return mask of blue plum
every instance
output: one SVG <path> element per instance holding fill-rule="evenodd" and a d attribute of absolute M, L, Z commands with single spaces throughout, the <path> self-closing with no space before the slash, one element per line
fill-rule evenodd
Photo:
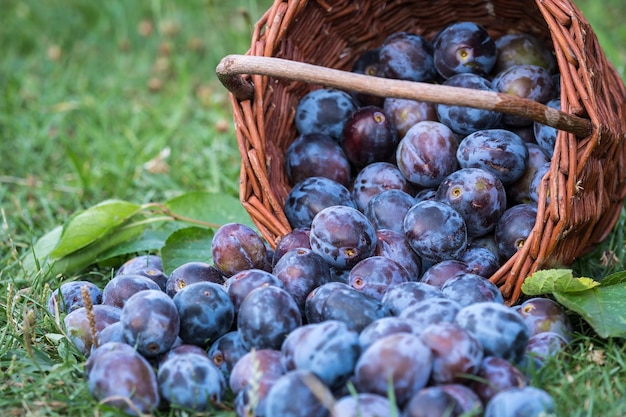
<path fill-rule="evenodd" d="M 456 155 L 461 168 L 480 168 L 490 172 L 500 180 L 505 187 L 522 177 L 526 169 L 528 157 L 528 150 L 525 143 L 521 137 L 510 130 L 499 128 L 480 130 L 470 134 L 461 140 Z"/>
<path fill-rule="evenodd" d="M 401 139 L 396 152 L 396 160 L 399 171 L 412 183 L 423 188 L 436 187 L 448 175 L 458 168 L 457 153 L 459 142 L 452 130 L 444 124 L 437 121 L 422 121 L 412 126 Z"/>
<path fill-rule="evenodd" d="M 468 243 L 467 226 L 461 214 L 449 205 L 439 201 L 427 200 L 418 203 L 408 210 L 403 223 L 403 229 L 409 244 L 421 258 L 437 262 L 445 260 L 458 258 L 466 249 Z"/>
<path fill-rule="evenodd" d="M 160 365 L 157 375 L 158 386 L 163 398 L 173 407 L 197 411 L 205 411 L 213 409 L 223 402 L 226 392 L 226 382 L 222 373 L 208 357 L 190 353 L 182 353 L 169 358 Z"/>
<path fill-rule="evenodd" d="M 125 339 L 130 345 L 135 346 L 139 353 L 147 357 L 154 357 L 168 351 L 174 344 L 179 334 L 180 322 L 177 306 L 167 294 L 160 290 L 145 290 L 136 293 L 128 299 L 123 308 L 120 317 L 123 328 L 123 334 Z"/>
<path fill-rule="evenodd" d="M 320 211 L 314 218 L 311 224 L 310 241 L 312 250 L 319 255 L 331 266 L 342 269 L 349 269 L 362 260 L 372 255 L 374 251 L 377 239 L 375 228 L 363 213 L 354 208 L 346 206 L 331 206 Z"/>
<path fill-rule="evenodd" d="M 284 212 L 292 228 L 310 228 L 312 221 L 316 214 L 325 208 L 337 205 L 343 205 L 351 207 L 357 207 L 350 191 L 343 185 L 333 180 L 323 177 L 310 177 L 301 181 L 292 187 L 287 196 L 284 205 Z"/>
<path fill-rule="evenodd" d="M 320 88 L 309 92 L 302 97 L 297 104 L 294 122 L 297 130 L 300 134 L 319 133 L 328 135 L 338 140 L 341 138 L 344 126 L 348 117 L 357 109 L 358 105 L 351 95 L 344 91 L 327 88 Z"/>
<path fill-rule="evenodd" d="M 448 175 L 437 188 L 437 200 L 448 204 L 460 213 L 466 224 L 468 237 L 482 236 L 492 231 L 496 223 L 507 207 L 507 200 L 505 188 L 500 179 L 489 171 L 479 168 L 462 168 Z"/>
<path fill-rule="evenodd" d="M 172 299 L 178 310 L 180 319 L 180 327 L 179 336 L 185 343 L 194 344 L 206 348 L 217 339 L 230 331 L 234 321 L 235 311 L 233 304 L 227 292 L 222 285 L 206 281 L 194 283 L 181 289 Z"/>

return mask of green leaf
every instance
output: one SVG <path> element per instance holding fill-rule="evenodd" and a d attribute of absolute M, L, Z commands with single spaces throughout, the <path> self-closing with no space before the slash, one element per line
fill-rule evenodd
<path fill-rule="evenodd" d="M 169 200 L 164 203 L 167 209 L 178 216 L 202 221 L 217 227 L 229 223 L 240 223 L 248 225 L 256 230 L 255 226 L 239 200 L 227 194 L 221 194 L 197 191 L 199 192 L 190 192 Z"/>
<path fill-rule="evenodd" d="M 30 251 L 25 254 L 22 260 L 22 265 L 28 275 L 33 275 L 49 258 L 50 254 L 59 243 L 63 229 L 63 226 L 57 226 L 43 236 L 32 246 Z"/>
<path fill-rule="evenodd" d="M 567 269 L 551 269 L 547 270 L 540 270 L 527 277 L 522 285 L 522 291 L 527 295 L 539 295 L 550 294 L 555 292 L 566 293 L 572 293 L 586 291 L 592 288 L 600 285 L 600 283 L 590 278 L 579 277 L 574 278 L 572 270 Z"/>
<path fill-rule="evenodd" d="M 200 227 L 188 227 L 176 231 L 170 235 L 161 251 L 161 256 L 165 273 L 169 275 L 175 268 L 185 263 L 194 261 L 212 263 L 211 242 L 214 234 L 213 230 Z"/>
<path fill-rule="evenodd" d="M 125 255 L 141 253 L 151 253 L 158 252 L 165 244 L 167 239 L 173 231 L 171 230 L 145 230 L 142 234 L 136 237 L 135 239 L 126 241 L 99 255 L 95 262 L 102 262 L 114 258 Z"/>
<path fill-rule="evenodd" d="M 131 240 L 142 234 L 146 226 L 144 223 L 133 223 L 121 226 L 111 232 L 104 237 L 80 249 L 58 259 L 50 258 L 45 259 L 41 266 L 45 270 L 54 276 L 58 274 L 69 275 L 79 272 L 91 265 L 95 263 L 99 255 L 124 242 Z"/>
<path fill-rule="evenodd" d="M 603 278 L 600 282 L 600 286 L 605 286 L 614 285 L 622 283 L 626 283 L 626 271 L 621 271 L 609 275 Z"/>
<path fill-rule="evenodd" d="M 88 246 L 104 236 L 109 232 L 122 224 L 141 209 L 141 205 L 119 200 L 107 200 L 76 214 L 65 225 L 59 242 L 55 249 L 50 252 L 50 257 L 59 259 Z"/>
<path fill-rule="evenodd" d="M 575 293 L 554 293 L 555 299 L 564 306 L 579 314 L 589 323 L 599 336 L 604 338 L 613 337 L 626 337 L 626 312 L 624 308 L 624 300 L 626 300 L 626 283 L 610 285 L 592 288 L 587 291 Z"/>

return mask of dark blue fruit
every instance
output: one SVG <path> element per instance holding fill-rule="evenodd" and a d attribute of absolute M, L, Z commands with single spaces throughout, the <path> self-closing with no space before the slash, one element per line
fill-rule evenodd
<path fill-rule="evenodd" d="M 431 43 L 420 35 L 404 32 L 398 32 L 390 35 L 384 40 L 379 52 L 382 71 L 383 76 L 389 78 L 416 81 L 432 81 L 436 74 L 433 59 L 433 51 Z"/>
<path fill-rule="evenodd" d="M 483 346 L 486 356 L 496 356 L 516 363 L 520 362 L 524 354 L 529 337 L 529 332 L 526 324 L 519 314 L 509 307 L 497 302 L 478 302 L 462 308 L 455 317 L 455 322 L 462 326 L 475 336 Z"/>
<path fill-rule="evenodd" d="M 497 74 L 493 81 L 493 86 L 497 91 L 515 96 L 521 98 L 532 100 L 541 103 L 545 103 L 557 97 L 557 88 L 549 71 L 542 67 L 534 65 L 522 64 L 510 67 Z M 531 120 L 522 116 L 504 114 L 501 120 L 506 124 L 512 126 L 521 126 L 533 124 Z"/>
<path fill-rule="evenodd" d="M 522 388 L 512 388 L 502 391 L 497 394 L 486 404 L 484 417 L 515 417 L 519 416 L 536 417 L 552 414 L 555 412 L 554 403 L 552 397 L 544 390 L 534 387 L 527 386 Z"/>
<path fill-rule="evenodd" d="M 429 348 L 425 346 L 418 336 L 410 333 L 394 333 L 377 340 L 362 353 L 356 365 L 354 375 L 354 382 L 357 390 L 386 396 L 391 388 L 399 406 L 405 406 L 412 396 L 427 385 L 432 369 L 432 354 Z"/>
<path fill-rule="evenodd" d="M 354 208 L 346 206 L 331 206 L 322 210 L 316 215 L 311 224 L 310 241 L 312 250 L 323 258 L 330 265 L 342 269 L 349 269 L 362 260 L 372 255 L 377 241 L 376 232 L 373 226 L 364 214 Z"/>
<path fill-rule="evenodd" d="M 553 52 L 538 38 L 532 34 L 524 33 L 513 33 L 502 36 L 494 41 L 498 50 L 498 56 L 492 72 L 499 73 L 508 68 L 516 65 L 525 64 L 537 65 L 543 67 L 551 73 L 554 73 L 557 68 L 556 58 Z"/>
<path fill-rule="evenodd" d="M 427 283 L 411 281 L 392 285 L 384 292 L 382 300 L 383 305 L 389 309 L 390 313 L 397 317 L 406 307 L 421 301 L 427 298 L 432 298 L 436 297 L 443 298 L 444 296 L 440 289 Z"/>
<path fill-rule="evenodd" d="M 412 126 L 401 140 L 396 150 L 396 159 L 398 167 L 402 174 L 412 183 L 424 188 L 436 187 L 448 175 L 458 168 L 458 164 L 456 155 L 459 143 L 457 138 L 451 129 L 442 123 L 435 121 L 422 121 Z"/>
<path fill-rule="evenodd" d="M 456 74 L 465 73 L 472 73 L 484 76 L 490 73 L 496 62 L 497 50 L 495 43 L 485 28 L 473 22 L 458 22 L 449 25 L 439 32 L 433 42 L 434 46 L 434 64 L 437 70 L 443 77 L 448 78 Z"/>
<path fill-rule="evenodd" d="M 567 340 L 571 340 L 573 329 L 571 321 L 564 308 L 559 304 L 551 299 L 543 297 L 534 297 L 526 300 L 521 303 L 516 310 L 522 317 L 528 326 L 531 336 L 544 332 L 555 332 L 561 335 Z"/>
<path fill-rule="evenodd" d="M 270 385 L 286 372 L 283 362 L 283 356 L 280 350 L 270 349 L 254 349 L 243 355 L 235 364 L 230 375 L 229 382 L 229 386 L 232 392 L 236 395 L 250 385 L 268 384 Z"/>
<path fill-rule="evenodd" d="M 392 285 L 411 281 L 407 271 L 399 264 L 390 258 L 382 256 L 370 256 L 356 264 L 350 271 L 348 280 L 350 285 L 354 288 L 378 300 L 382 299 L 385 292 Z"/>
<path fill-rule="evenodd" d="M 105 285 L 102 292 L 102 304 L 113 306 L 121 308 L 129 297 L 142 290 L 161 290 L 160 286 L 153 280 L 142 275 L 134 274 L 123 274 L 116 276 Z"/>
<path fill-rule="evenodd" d="M 325 417 L 329 416 L 329 411 L 325 402 L 333 398 L 330 391 L 313 372 L 305 369 L 298 369 L 289 372 L 277 379 L 269 391 L 265 399 L 265 415 L 270 416 L 293 417 Z"/>
<path fill-rule="evenodd" d="M 64 283 L 51 294 L 47 301 L 47 309 L 51 314 L 62 313 L 67 313 L 84 306 L 82 295 L 82 290 L 85 286 L 92 304 L 98 304 L 102 303 L 102 290 L 95 284 L 88 281 L 81 280 L 79 281 L 72 281 Z"/>
<path fill-rule="evenodd" d="M 334 89 L 321 88 L 310 92 L 302 97 L 297 106 L 294 121 L 297 130 L 300 134 L 319 133 L 328 135 L 338 140 L 342 137 L 343 128 L 347 119 L 357 108 L 357 104 L 350 94 L 343 91 Z"/>
<path fill-rule="evenodd" d="M 412 193 L 412 187 L 397 166 L 388 162 L 375 162 L 362 168 L 355 177 L 352 188 L 352 195 L 358 209 L 364 212 L 370 200 L 378 194 L 388 190 L 400 190 L 410 194 Z"/>
<path fill-rule="evenodd" d="M 399 140 L 395 127 L 382 108 L 375 106 L 366 106 L 358 109 L 348 118 L 344 126 L 343 136 L 340 142 L 346 156 L 353 166 L 359 168 L 378 161 L 387 161 L 394 153 Z"/>
<path fill-rule="evenodd" d="M 323 322 L 304 325 L 291 332 L 283 343 L 281 349 L 286 370 L 305 369 L 312 371 L 323 383 L 332 389 L 339 388 L 345 384 L 354 371 L 354 367 L 361 352 L 359 341 L 359 335 L 356 331 L 352 330 L 343 322 L 335 320 L 328 320 Z"/>
<path fill-rule="evenodd" d="M 289 251 L 299 248 L 310 248 L 310 228 L 297 228 L 290 231 L 279 240 L 274 251 L 272 266 L 275 265 L 282 256 Z"/>
<path fill-rule="evenodd" d="M 331 179 L 345 186 L 349 186 L 351 175 L 351 169 L 350 162 L 341 146 L 330 136 L 319 133 L 311 133 L 304 135 L 300 135 L 290 144 L 285 153 L 285 171 L 288 177 L 290 183 L 292 186 L 308 177 L 321 176 Z"/>
<path fill-rule="evenodd" d="M 471 375 L 476 374 L 480 367 L 484 354 L 483 348 L 479 341 L 468 331 L 456 323 L 444 322 L 430 325 L 420 332 L 420 340 L 433 352 L 433 370 L 430 378 L 434 384 L 457 383 L 465 383 L 472 380 Z"/>
<path fill-rule="evenodd" d="M 460 260 L 450 259 L 435 263 L 428 268 L 423 274 L 420 282 L 428 284 L 440 289 L 447 281 L 468 271 L 468 264 Z"/>
<path fill-rule="evenodd" d="M 378 229 L 376 233 L 377 235 L 377 242 L 373 255 L 378 256 L 384 256 L 394 260 L 406 269 L 410 277 L 410 281 L 418 281 L 422 273 L 422 263 L 421 259 L 409 244 L 406 235 L 402 232 L 398 232 L 387 229 Z"/>
<path fill-rule="evenodd" d="M 355 395 L 347 395 L 339 398 L 333 405 L 331 411 L 331 417 L 377 417 L 391 415 L 399 416 L 400 412 L 396 405 L 385 396 L 369 393 L 359 393 Z"/>
<path fill-rule="evenodd" d="M 427 120 L 434 121 L 438 121 L 436 110 L 436 105 L 433 103 L 398 98 L 389 97 L 385 98 L 383 108 L 385 112 L 391 119 L 396 128 L 399 138 L 404 137 L 409 128 L 419 122 Z"/>
<path fill-rule="evenodd" d="M 462 168 L 448 175 L 439 186 L 437 190 L 437 199 L 451 206 L 461 214 L 466 224 L 468 237 L 482 236 L 492 231 L 500 217 L 507 207 L 506 191 L 500 179 L 490 172 L 479 168 Z"/>
<path fill-rule="evenodd" d="M 171 272 L 166 284 L 166 292 L 171 298 L 181 289 L 193 283 L 206 281 L 221 284 L 224 282 L 224 277 L 221 271 L 214 266 L 204 262 L 195 261 L 187 262 L 177 267 Z"/>
<path fill-rule="evenodd" d="M 479 369 L 476 374 L 477 378 L 470 383 L 470 387 L 481 399 L 485 404 L 495 395 L 499 392 L 511 388 L 517 388 L 526 386 L 526 379 L 521 371 L 511 362 L 501 358 L 493 356 L 485 356 L 482 361 Z"/>
<path fill-rule="evenodd" d="M 193 344 L 203 347 L 207 347 L 220 337 L 230 331 L 234 320 L 235 311 L 232 301 L 223 286 L 210 282 L 197 282 L 182 289 L 172 298 L 179 312 L 180 320 L 180 327 L 179 336 L 186 343 Z"/>
<path fill-rule="evenodd" d="M 437 262 L 445 260 L 458 258 L 466 249 L 468 241 L 466 224 L 462 216 L 452 207 L 442 202 L 429 200 L 417 203 L 408 211 L 404 219 L 403 228 L 405 234 L 410 245 L 422 258 Z"/>
<path fill-rule="evenodd" d="M 143 269 L 148 268 L 154 268 L 158 270 L 163 271 L 163 266 L 161 257 L 159 255 L 150 254 L 146 255 L 141 255 L 135 256 L 129 259 L 122 264 L 117 270 L 116 275 L 134 274 Z"/>
<path fill-rule="evenodd" d="M 304 311 L 306 298 L 312 290 L 324 284 L 330 280 L 330 271 L 329 266 L 323 258 L 311 249 L 305 248 L 299 248 L 288 252 L 277 262 L 273 269 L 273 273 L 283 284 L 284 288 L 294 299 L 300 308 L 303 313 Z"/>
<path fill-rule="evenodd" d="M 518 180 L 525 173 L 528 157 L 528 150 L 523 139 L 516 134 L 509 130 L 497 128 L 477 131 L 465 137 L 458 146 L 457 155 L 459 165 L 463 168 L 480 168 L 490 172 L 499 179 L 505 186 Z"/>
<path fill-rule="evenodd" d="M 324 177 L 309 177 L 294 185 L 287 195 L 284 206 L 285 214 L 292 228 L 310 228 L 312 221 L 316 214 L 325 208 L 337 205 L 343 205 L 351 207 L 357 207 L 354 201 L 350 191 L 340 183 Z"/>
<path fill-rule="evenodd" d="M 518 180 L 508 185 L 506 189 L 507 195 L 510 201 L 515 204 L 528 203 L 533 201 L 538 202 L 537 191 L 537 183 L 533 186 L 533 181 L 538 170 L 545 166 L 549 167 L 550 159 L 538 144 L 534 143 L 526 143 L 529 155 L 525 172 Z M 533 192 L 535 197 L 532 198 Z"/>
<path fill-rule="evenodd" d="M 94 337 L 98 336 L 93 334 L 88 313 L 86 307 L 81 307 L 72 311 L 65 316 L 63 320 L 68 337 L 82 354 L 88 355 L 91 350 L 94 343 Z M 95 322 L 95 329 L 96 333 L 101 331 L 108 326 L 120 320 L 121 308 L 103 304 L 93 305 L 92 311 Z"/>
<path fill-rule="evenodd" d="M 87 378 L 88 389 L 96 400 L 116 408 L 129 415 L 141 415 L 152 412 L 158 407 L 160 398 L 156 375 L 148 361 L 134 349 L 110 349 L 110 345 L 104 345 L 98 349 L 106 349 L 102 353 L 98 353 L 96 358 L 90 365 L 90 369 Z"/>
<path fill-rule="evenodd" d="M 554 148 L 556 143 L 557 133 L 558 132 L 556 128 L 536 122 L 533 122 L 533 129 L 536 141 L 548 158 L 552 158 L 554 152 Z M 547 106 L 555 109 L 560 110 L 561 106 L 561 102 L 559 98 L 550 100 L 546 104 Z"/>
<path fill-rule="evenodd" d="M 321 310 L 320 321 L 333 320 L 337 320 L 346 323 L 349 328 L 358 332 L 377 319 L 390 315 L 389 311 L 383 306 L 381 302 L 349 286 L 339 286 L 326 296 Z"/>
<path fill-rule="evenodd" d="M 403 411 L 402 417 L 458 417 L 462 415 L 463 411 L 461 406 L 454 397 L 439 386 L 434 385 L 423 388 L 413 395 Z"/>
<path fill-rule="evenodd" d="M 276 286 L 280 288 L 284 288 L 283 282 L 275 275 L 270 272 L 258 269 L 250 269 L 241 271 L 227 279 L 224 286 L 233 304 L 236 313 L 244 299 L 253 289 L 268 285 Z"/>
<path fill-rule="evenodd" d="M 398 317 L 411 320 L 414 325 L 414 333 L 418 334 L 432 324 L 439 324 L 445 322 L 453 322 L 456 316 L 462 307 L 459 303 L 453 300 L 445 298 L 434 297 L 432 298 L 427 298 L 421 301 L 408 305 L 405 309 L 401 311 Z"/>
<path fill-rule="evenodd" d="M 465 306 L 478 302 L 491 301 L 504 303 L 503 297 L 497 286 L 485 277 L 467 272 L 459 275 L 447 281 L 442 285 L 441 290 L 444 296 L 459 303 L 460 305 Z"/>
<path fill-rule="evenodd" d="M 302 317 L 300 309 L 296 301 L 286 290 L 273 286 L 262 286 L 251 291 L 241 303 L 237 316 L 237 327 L 243 342 L 247 349 L 280 349 L 281 344 L 289 333 L 302 324 Z"/>
<path fill-rule="evenodd" d="M 359 55 L 351 68 L 351 71 L 358 74 L 362 74 L 370 76 L 383 76 L 380 60 L 379 48 L 376 48 L 367 50 Z M 369 105 L 382 106 L 385 97 L 376 96 L 368 94 L 352 92 L 360 106 L 365 106 Z"/>
<path fill-rule="evenodd" d="M 518 204 L 507 209 L 500 218 L 496 226 L 494 234 L 501 260 L 507 260 L 522 248 L 535 224 L 537 213 L 537 207 L 533 204 Z"/>
<path fill-rule="evenodd" d="M 181 354 L 170 357 L 159 366 L 157 377 L 160 392 L 170 406 L 180 408 L 197 411 L 206 411 L 223 402 L 226 391 L 226 382 L 223 375 L 208 357 L 191 353 Z"/>
<path fill-rule="evenodd" d="M 323 308 L 327 298 L 330 295 L 338 288 L 347 288 L 351 290 L 350 286 L 346 283 L 333 281 L 322 285 L 312 290 L 307 296 L 305 303 L 305 315 L 307 323 L 317 323 L 322 321 Z"/>
<path fill-rule="evenodd" d="M 244 345 L 239 332 L 235 330 L 227 333 L 217 339 L 210 347 L 207 352 L 208 356 L 213 362 L 222 372 L 227 377 L 229 377 L 234 366 L 240 358 L 244 356 L 248 351 Z"/>
<path fill-rule="evenodd" d="M 123 328 L 123 334 L 126 342 L 135 347 L 143 355 L 147 357 L 154 357 L 168 351 L 174 344 L 179 334 L 180 323 L 178 310 L 173 300 L 165 293 L 160 290 L 145 290 L 137 293 L 129 298 L 122 309 L 120 318 Z"/>
<path fill-rule="evenodd" d="M 403 220 L 406 213 L 416 202 L 412 195 L 400 189 L 388 189 L 372 196 L 363 212 L 377 230 L 384 229 L 391 230 L 402 233 Z"/>
<path fill-rule="evenodd" d="M 223 225 L 217 229 L 213 237 L 211 245 L 212 258 L 215 265 L 226 277 L 231 276 L 240 271 L 253 268 L 264 269 L 267 259 L 267 250 L 264 242 L 260 235 L 248 226 L 238 223 L 229 223 Z"/>
<path fill-rule="evenodd" d="M 359 334 L 358 338 L 361 349 L 363 351 L 376 341 L 388 335 L 396 333 L 413 333 L 414 329 L 414 325 L 411 320 L 394 316 L 390 316 L 377 319 L 364 328 Z"/>
<path fill-rule="evenodd" d="M 471 242 L 466 251 L 461 255 L 460 260 L 467 265 L 466 271 L 484 277 L 490 277 L 498 270 L 501 265 L 498 254 L 485 247 L 477 246 L 473 246 Z"/>

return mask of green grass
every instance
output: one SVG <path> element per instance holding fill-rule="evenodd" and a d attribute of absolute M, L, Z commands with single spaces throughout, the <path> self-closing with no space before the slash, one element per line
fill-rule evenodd
<path fill-rule="evenodd" d="M 37 239 L 76 212 L 110 197 L 141 203 L 162 200 L 190 190 L 208 190 L 238 196 L 239 157 L 226 91 L 215 81 L 214 70 L 219 59 L 229 53 L 243 53 L 248 48 L 252 23 L 272 4 L 269 0 L 191 0 L 183 2 L 112 0 L 97 2 L 85 0 L 4 0 L 0 18 L 0 259 L 0 408 L 6 416 L 116 415 L 114 411 L 95 404 L 83 381 L 83 362 L 62 334 L 62 325 L 45 311 L 44 304 L 50 289 L 58 285 L 58 277 L 24 275 L 18 259 Z M 626 404 L 622 398 L 626 388 L 626 349 L 622 340 L 601 340 L 581 322 L 579 336 L 565 360 L 556 360 L 535 376 L 533 382 L 553 393 L 562 416 L 626 416 Z M 624 77 L 626 62 L 626 30 L 621 22 L 626 10 L 621 0 L 598 2 L 587 0 L 579 2 L 613 63 Z M 617 228 L 604 245 L 577 264 L 577 268 L 599 275 L 624 268 L 623 215 Z M 618 262 L 609 268 L 600 261 L 603 252 L 615 254 Z M 169 151 L 169 156 L 156 165 L 159 154 Z"/>

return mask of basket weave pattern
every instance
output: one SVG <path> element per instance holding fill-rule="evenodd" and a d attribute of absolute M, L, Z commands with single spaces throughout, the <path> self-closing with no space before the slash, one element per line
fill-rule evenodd
<path fill-rule="evenodd" d="M 248 55 L 284 58 L 348 71 L 357 57 L 367 50 L 379 46 L 388 34 L 399 31 L 414 32 L 430 39 L 444 26 L 455 21 L 473 21 L 486 27 L 493 38 L 512 32 L 532 33 L 554 49 L 561 76 L 561 111 L 589 119 L 594 133 L 584 138 L 559 130 L 550 169 L 539 190 L 540 202 L 549 196 L 549 204 L 540 203 L 535 226 L 523 247 L 491 277 L 509 302 L 519 299 L 521 285 L 525 277 L 536 270 L 556 265 L 568 265 L 605 239 L 617 220 L 626 194 L 626 142 L 626 88 L 605 56 L 591 27 L 573 3 L 565 0 L 509 0 L 419 1 L 397 0 L 281 1 L 277 0 L 256 25 Z M 240 180 L 240 200 L 265 238 L 272 246 L 291 229 L 281 207 L 290 188 L 284 169 L 284 153 L 296 136 L 293 116 L 299 99 L 307 92 L 320 86 L 262 76 L 252 75 L 250 79 L 254 85 L 254 97 L 246 101 L 231 96 L 237 139 L 242 161 Z"/>

